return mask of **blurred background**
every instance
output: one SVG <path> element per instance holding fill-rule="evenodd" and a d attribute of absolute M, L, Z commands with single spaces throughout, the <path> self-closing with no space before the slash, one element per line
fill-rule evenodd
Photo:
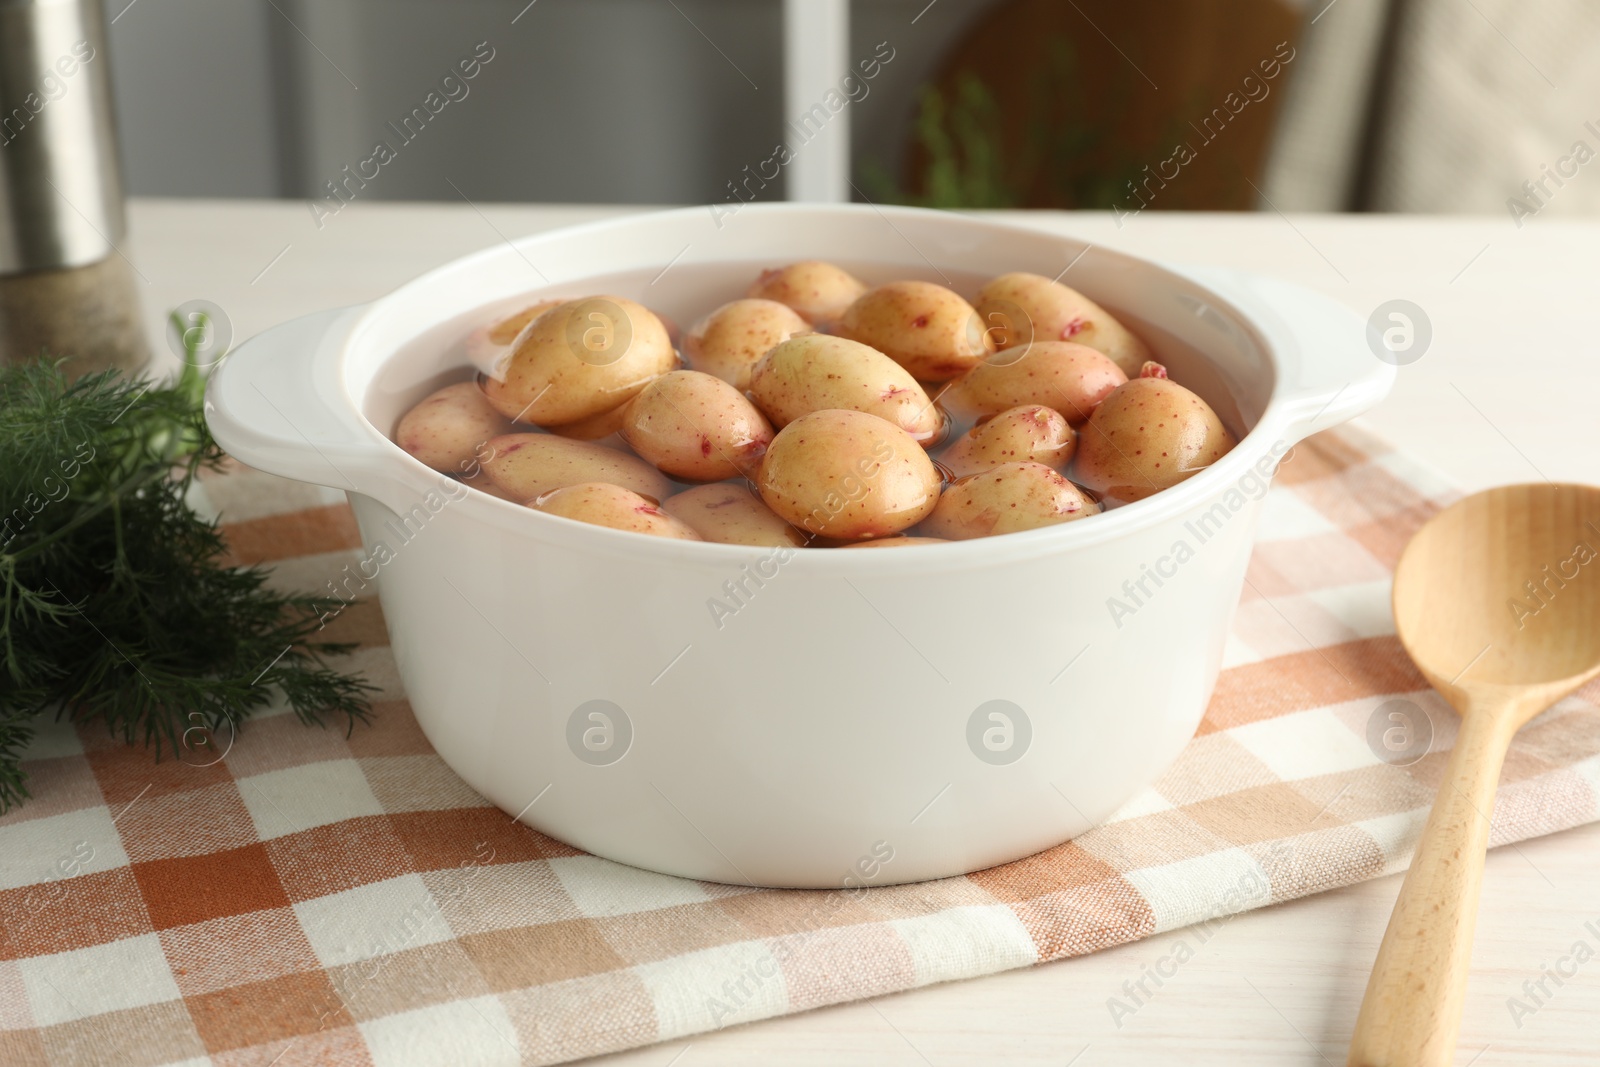
<path fill-rule="evenodd" d="M 331 210 L 346 198 L 675 204 L 758 199 L 865 199 L 956 207 L 1329 211 L 1555 214 L 1600 213 L 1600 84 L 1600 0 L 865 0 L 131 0 L 106 0 L 112 74 L 128 190 L 135 195 L 302 198 Z"/>

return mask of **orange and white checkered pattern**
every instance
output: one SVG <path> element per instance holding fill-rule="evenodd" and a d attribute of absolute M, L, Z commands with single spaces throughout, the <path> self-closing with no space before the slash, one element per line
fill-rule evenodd
<path fill-rule="evenodd" d="M 555 1063 L 742 1022 L 1090 952 L 1224 914 L 1330 889 L 1404 867 L 1437 784 L 1456 720 L 1420 678 L 1392 635 L 1388 579 L 1406 538 L 1454 493 L 1384 445 L 1347 428 L 1300 445 L 1270 496 L 1217 692 L 1198 732 L 1173 769 L 1103 826 L 1049 852 L 970 876 L 859 892 L 757 890 L 663 877 L 591 857 L 513 822 L 461 783 L 428 747 L 404 700 L 376 606 L 356 606 L 339 617 L 337 637 L 362 643 L 355 666 L 382 688 L 373 724 L 351 733 L 306 728 L 284 712 L 252 721 L 223 761 L 206 768 L 152 757 L 92 729 L 45 728 L 25 759 L 34 799 L 0 820 L 0 1061 L 8 1065 L 527 1064 Z M 277 582 L 314 589 L 356 556 L 358 533 L 338 494 L 240 469 L 205 483 L 240 562 L 274 562 Z M 1492 841 L 1508 843 L 1595 820 L 1600 782 L 1600 686 L 1591 685 L 1519 733 L 1506 767 Z M 1436 731 L 1432 752 L 1406 768 L 1381 762 L 1365 739 L 1372 711 L 1399 696 L 1426 708 Z"/>

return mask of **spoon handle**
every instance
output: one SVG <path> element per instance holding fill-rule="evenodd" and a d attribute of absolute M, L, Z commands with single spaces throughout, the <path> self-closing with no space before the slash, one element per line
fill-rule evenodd
<path fill-rule="evenodd" d="M 1348 1067 L 1450 1067 L 1462 1011 L 1496 784 L 1514 728 L 1508 725 L 1508 716 L 1470 712 L 1465 716 L 1430 815 L 1405 878 L 1368 983 L 1349 1052 Z"/>

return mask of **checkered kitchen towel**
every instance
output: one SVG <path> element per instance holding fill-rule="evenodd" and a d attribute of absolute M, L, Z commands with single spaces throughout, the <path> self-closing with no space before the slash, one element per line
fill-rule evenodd
<path fill-rule="evenodd" d="M 1454 717 L 1427 689 L 1391 634 L 1388 577 L 1406 538 L 1454 493 L 1384 445 L 1347 429 L 1301 444 L 1271 492 L 1222 677 L 1201 728 L 1174 768 L 1103 827 L 1029 859 L 964 877 L 860 892 L 755 890 L 662 877 L 588 856 L 513 822 L 463 785 L 429 749 L 405 703 L 375 607 L 346 611 L 340 635 L 363 642 L 357 665 L 384 689 L 374 724 L 353 734 L 304 728 L 287 714 L 252 722 L 222 763 L 198 768 L 114 743 L 100 731 L 45 730 L 27 760 L 35 798 L 0 821 L 0 1063 L 33 1064 L 546 1064 L 654 1042 L 730 1024 L 1084 953 L 1235 912 L 1367 879 L 1405 866 L 1453 737 Z M 1511 842 L 1600 818 L 1600 686 L 1592 685 L 1518 734 L 1495 813 L 1494 843 Z M 206 483 L 241 561 L 277 563 L 277 581 L 315 588 L 350 560 L 359 541 L 350 513 L 337 495 L 241 469 Z M 1415 708 L 1410 728 L 1434 731 L 1432 752 L 1414 761 L 1380 759 Z"/>

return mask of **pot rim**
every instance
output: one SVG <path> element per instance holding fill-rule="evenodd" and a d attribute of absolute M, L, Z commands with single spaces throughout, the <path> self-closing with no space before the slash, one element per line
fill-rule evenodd
<path fill-rule="evenodd" d="M 793 551 L 783 569 L 828 575 L 897 574 L 987 567 L 1088 548 L 1160 526 L 1214 501 L 1252 476 L 1269 482 L 1280 458 L 1309 433 L 1353 416 L 1387 394 L 1395 369 L 1364 353 L 1373 366 L 1362 377 L 1307 395 L 1305 383 L 1293 381 L 1289 348 L 1306 337 L 1255 289 L 1267 284 L 1302 293 L 1297 287 L 1210 268 L 1180 267 L 1094 245 L 1096 255 L 1151 274 L 1167 283 L 1193 285 L 1247 334 L 1271 366 L 1275 379 L 1268 403 L 1234 448 L 1220 460 L 1177 485 L 1091 518 L 998 536 L 911 547 L 897 552 Z M 504 242 L 458 258 L 422 274 L 353 313 L 343 338 L 321 357 L 337 360 L 338 404 L 366 430 L 374 447 L 366 467 L 417 493 L 449 485 L 468 489 L 464 496 L 452 496 L 449 509 L 465 507 L 465 515 L 542 543 L 603 555 L 674 564 L 694 564 L 729 569 L 770 556 L 776 548 L 669 539 L 607 528 L 541 512 L 470 489 L 427 467 L 400 448 L 368 418 L 354 388 L 350 355 L 397 306 L 412 300 L 431 283 L 505 255 L 506 246 L 519 253 L 551 237 L 615 236 L 644 219 L 686 217 L 706 211 L 703 206 L 613 217 Z M 869 217 L 938 218 L 939 225 L 965 228 L 991 236 L 1000 231 L 1037 240 L 1043 231 L 1014 223 L 934 210 L 865 204 L 816 205 L 779 202 L 743 205 L 740 213 Z M 1322 415 L 1354 386 L 1361 395 L 1318 424 Z M 366 389 L 393 354 L 379 359 L 360 386 Z M 1349 319 L 1354 331 L 1361 325 L 1354 313 L 1317 296 Z M 1272 469 L 1264 476 L 1257 468 L 1270 456 Z"/>

